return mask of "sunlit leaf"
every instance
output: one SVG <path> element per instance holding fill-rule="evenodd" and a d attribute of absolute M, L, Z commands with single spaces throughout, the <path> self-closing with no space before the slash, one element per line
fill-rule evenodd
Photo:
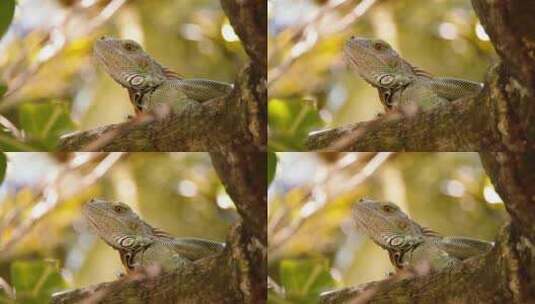
<path fill-rule="evenodd" d="M 294 301 L 294 303 L 318 303 L 320 293 L 334 287 L 335 283 L 329 272 L 328 259 L 309 259 L 307 260 L 285 260 L 280 263 L 280 277 L 282 286 L 285 288 L 288 298 Z"/>
<path fill-rule="evenodd" d="M 9 27 L 13 18 L 15 7 L 15 0 L 4 0 L 0 1 L 0 40 Z"/>
<path fill-rule="evenodd" d="M 67 107 L 64 103 L 54 102 L 48 103 L 27 103 L 22 105 L 20 111 L 20 121 L 22 129 L 24 129 L 30 141 L 35 143 L 47 150 L 51 150 L 54 149 L 60 136 L 74 128 L 74 124 L 70 118 Z"/>
<path fill-rule="evenodd" d="M 59 271 L 59 267 L 56 261 L 47 260 L 45 261 L 15 261 L 11 267 L 11 282 L 16 291 L 17 299 L 20 303 L 26 303 L 30 304 L 35 303 L 48 303 L 53 293 L 65 288 L 66 284 Z"/>

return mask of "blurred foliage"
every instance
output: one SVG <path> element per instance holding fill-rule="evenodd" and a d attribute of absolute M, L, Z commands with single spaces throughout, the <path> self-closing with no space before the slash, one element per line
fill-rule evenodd
<path fill-rule="evenodd" d="M 19 120 L 22 128 L 25 132 L 30 142 L 35 142 L 35 145 L 43 151 L 53 150 L 61 135 L 74 129 L 74 124 L 71 120 L 66 105 L 58 102 L 52 102 L 48 103 L 35 104 L 27 103 L 21 105 Z"/>
<path fill-rule="evenodd" d="M 271 293 L 269 298 L 268 303 L 318 303 L 320 293 L 325 290 L 334 287 L 334 281 L 329 273 L 328 259 L 312 259 L 308 260 L 285 260 L 280 263 L 280 278 L 282 286 L 286 293 L 285 299 L 274 293 Z"/>
<path fill-rule="evenodd" d="M 43 261 L 16 261 L 11 266 L 11 278 L 12 286 L 16 291 L 16 297 L 17 301 L 13 303 L 37 304 L 48 303 L 51 299 L 52 294 L 61 290 L 67 286 L 59 271 L 59 266 L 57 261 L 45 260 Z M 0 299 L 4 302 L 11 303 L 11 299 L 4 297 L 0 293 Z"/>
<path fill-rule="evenodd" d="M 48 0 L 27 0 L 18 2 L 16 15 L 0 44 L 0 119 L 0 150 L 9 151 L 53 149 L 57 144 L 58 136 L 74 130 L 85 130 L 100 126 L 126 121 L 134 112 L 126 90 L 111 79 L 92 59 L 92 46 L 95 39 L 103 35 L 133 39 L 139 42 L 145 50 L 163 65 L 187 78 L 206 78 L 228 82 L 232 82 L 246 56 L 217 0 L 195 0 L 127 1 L 111 16 L 107 15 L 117 0 L 91 2 Z M 14 1 L 0 1 L 0 33 L 9 12 L 3 8 Z M 53 127 L 45 133 L 36 133 L 34 127 Z M 28 119 L 40 122 L 28 129 Z M 9 126 L 4 123 L 11 122 Z"/>
<path fill-rule="evenodd" d="M 14 14 L 15 8 L 15 0 L 4 0 L 0 2 L 0 40 L 8 28 L 12 20 Z M 2 95 L 1 93 L 0 96 Z"/>
<path fill-rule="evenodd" d="M 81 216 L 81 205 L 90 199 L 97 197 L 124 202 L 130 205 L 143 220 L 152 225 L 179 237 L 196 237 L 224 241 L 231 225 L 239 218 L 212 166 L 207 153 L 137 153 L 125 154 L 117 159 L 120 154 L 80 153 L 6 153 L 9 160 L 5 179 L 0 188 L 0 267 L 0 287 L 3 279 L 15 290 L 20 303 L 31 303 L 32 296 L 49 294 L 53 290 L 80 287 L 117 279 L 117 275 L 124 272 L 118 253 L 93 234 Z M 55 260 L 59 265 L 60 277 L 56 267 L 50 264 L 49 260 Z M 31 285 L 19 284 L 19 279 Z M 28 290 L 26 286 L 31 286 L 35 289 Z M 41 282 L 37 289 L 36 281 Z"/>
<path fill-rule="evenodd" d="M 499 228 L 506 221 L 506 214 L 499 197 L 494 190 L 480 163 L 477 153 L 301 153 L 277 153 L 278 159 L 277 174 L 270 186 L 268 196 L 268 267 L 270 276 L 287 293 L 270 292 L 274 303 L 287 303 L 292 293 L 288 291 L 287 281 L 300 280 L 300 274 L 295 273 L 296 278 L 284 278 L 282 270 L 286 264 L 301 261 L 310 267 L 329 267 L 326 271 L 335 281 L 336 286 L 351 286 L 370 281 L 384 279 L 387 273 L 394 271 L 390 263 L 387 252 L 376 245 L 367 237 L 356 230 L 351 215 L 351 206 L 362 197 L 395 202 L 413 219 L 420 224 L 444 235 L 454 235 L 493 240 Z M 316 290 L 299 295 L 303 297 L 318 295 Z M 322 291 L 328 290 L 328 284 L 323 285 Z"/>
<path fill-rule="evenodd" d="M 345 125 L 349 123 L 374 119 L 383 110 L 376 91 L 347 67 L 342 55 L 342 49 L 345 42 L 351 35 L 382 38 L 387 41 L 409 62 L 435 75 L 463 78 L 483 82 L 485 72 L 495 57 L 494 51 L 473 11 L 469 0 L 442 0 L 420 1 L 407 0 L 389 1 L 377 1 L 356 19 L 354 10 L 364 1 L 353 0 L 329 1 L 297 0 L 269 0 L 270 12 L 268 21 L 269 117 L 269 138 L 270 148 L 275 151 L 303 150 L 302 143 L 307 134 L 314 130 Z M 299 114 L 304 107 L 311 118 L 309 123 L 299 123 Z M 309 107 L 309 100 L 315 100 L 315 107 Z M 296 128 L 289 129 L 289 124 Z"/>
<path fill-rule="evenodd" d="M 268 118 L 270 139 L 269 140 L 269 148 L 274 151 L 281 151 L 304 150 L 304 140 L 309 131 L 320 126 L 321 122 L 317 109 L 309 102 L 302 102 L 295 100 L 271 99 L 268 105 Z"/>

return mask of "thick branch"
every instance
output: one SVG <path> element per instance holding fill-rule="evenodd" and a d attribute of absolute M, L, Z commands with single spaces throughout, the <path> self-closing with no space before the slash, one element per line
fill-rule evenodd
<path fill-rule="evenodd" d="M 211 153 L 212 162 L 228 193 L 235 203 L 239 212 L 247 226 L 251 228 L 252 234 L 265 245 L 267 245 L 267 179 L 266 172 L 267 161 L 265 153 L 242 153 L 235 151 L 227 151 L 225 152 Z"/>
<path fill-rule="evenodd" d="M 233 102 L 232 95 L 224 99 L 213 100 L 202 104 L 191 104 L 178 113 L 170 112 L 161 118 L 154 114 L 149 114 L 144 118 L 123 123 L 109 125 L 91 130 L 74 133 L 62 138 L 58 149 L 65 151 L 97 150 L 103 151 L 208 151 L 211 147 L 210 143 L 213 139 L 214 133 L 226 118 L 221 115 L 225 108 L 224 103 Z"/>
<path fill-rule="evenodd" d="M 310 150 L 343 151 L 471 151 L 500 150 L 500 144 L 493 131 L 492 127 L 489 123 L 489 105 L 483 95 L 458 100 L 447 105 L 423 112 L 418 112 L 412 115 L 397 114 L 387 115 L 372 121 L 358 123 L 350 126 L 321 131 L 310 135 L 306 144 Z"/>

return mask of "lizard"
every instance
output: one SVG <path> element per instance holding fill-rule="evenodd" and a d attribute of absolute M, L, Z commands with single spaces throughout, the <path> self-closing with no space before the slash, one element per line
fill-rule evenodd
<path fill-rule="evenodd" d="M 357 203 L 353 204 L 352 212 L 357 228 L 368 235 L 378 246 L 388 251 L 389 257 L 392 264 L 398 271 L 404 269 L 410 269 L 427 262 L 431 271 L 439 271 L 450 268 L 468 258 L 486 253 L 493 248 L 493 243 L 481 240 L 464 237 L 444 236 L 420 225 L 411 219 L 396 205 L 390 202 L 384 202 L 367 199 L 362 199 Z"/>
<path fill-rule="evenodd" d="M 92 199 L 82 206 L 82 215 L 92 229 L 102 240 L 119 253 L 121 261 L 127 273 L 152 265 L 156 265 L 164 271 L 172 271 L 206 257 L 216 255 L 222 252 L 225 247 L 224 243 L 196 238 L 177 238 L 165 232 L 146 223 L 126 204 L 121 202 L 108 201 L 100 199 Z"/>
<path fill-rule="evenodd" d="M 411 64 L 404 59 L 386 42 L 380 39 L 371 39 L 352 36 L 347 40 L 343 49 L 344 57 L 351 69 L 357 72 L 364 80 L 377 89 L 382 104 L 387 112 L 408 105 L 415 105 L 420 109 L 425 110 L 465 96 L 479 93 L 483 87 L 482 83 L 462 79 L 442 77 L 435 77 L 429 73 Z"/>
<path fill-rule="evenodd" d="M 148 54 L 143 49 L 136 41 L 128 39 L 118 39 L 102 35 L 94 44 L 93 50 L 94 56 L 104 69 L 115 81 L 128 90 L 130 102 L 134 105 L 136 115 L 148 111 L 161 104 L 168 104 L 175 110 L 188 103 L 201 103 L 230 93 L 233 88 L 232 84 L 206 79 L 186 79 L 174 72 L 164 67 Z"/>

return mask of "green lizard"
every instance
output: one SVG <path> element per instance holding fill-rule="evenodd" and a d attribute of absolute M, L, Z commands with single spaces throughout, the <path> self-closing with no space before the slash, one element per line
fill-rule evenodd
<path fill-rule="evenodd" d="M 422 109 L 427 109 L 468 95 L 480 93 L 483 85 L 480 83 L 462 79 L 435 77 L 405 61 L 387 42 L 379 39 L 372 39 L 352 37 L 346 43 L 344 49 L 344 55 L 349 65 L 368 83 L 377 88 L 381 102 L 387 111 L 411 104 L 415 104 Z"/>
<path fill-rule="evenodd" d="M 450 267 L 470 257 L 485 253 L 493 247 L 492 243 L 484 241 L 462 237 L 444 237 L 433 231 L 419 225 L 413 221 L 394 204 L 389 202 L 380 202 L 366 199 L 362 199 L 353 206 L 353 214 L 357 227 L 366 234 L 378 245 L 388 251 L 391 262 L 398 271 L 407 267 L 414 267 L 422 263 L 428 263 L 432 271 L 439 271 Z"/>
<path fill-rule="evenodd" d="M 174 109 L 180 108 L 184 103 L 193 102 L 202 102 L 228 94 L 232 89 L 232 85 L 221 82 L 203 79 L 185 79 L 162 66 L 142 49 L 138 43 L 132 40 L 122 40 L 103 36 L 94 43 L 94 55 L 111 77 L 122 86 L 128 89 L 130 100 L 135 108 L 136 114 L 152 109 L 159 104 L 168 104 Z"/>
<path fill-rule="evenodd" d="M 176 238 L 167 233 L 153 227 L 141 220 L 128 205 L 120 202 L 112 202 L 96 199 L 92 199 L 83 206 L 82 211 L 84 217 L 96 233 L 110 246 L 118 251 L 122 262 L 127 272 L 151 265 L 159 265 L 163 271 L 171 271 L 179 268 L 184 265 L 203 258 L 220 253 L 226 247 L 224 243 L 194 238 Z"/>

